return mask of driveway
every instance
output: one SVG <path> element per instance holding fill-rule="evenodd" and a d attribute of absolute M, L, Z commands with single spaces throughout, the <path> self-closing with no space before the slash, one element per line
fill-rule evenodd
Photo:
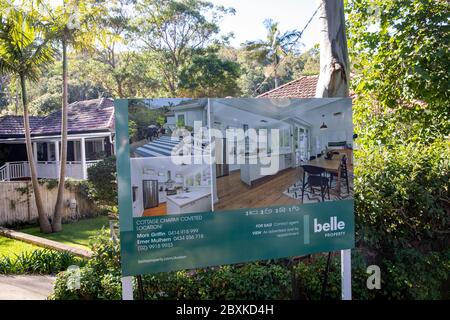
<path fill-rule="evenodd" d="M 0 276 L 0 300 L 45 300 L 51 293 L 55 277 L 43 275 L 18 275 L 16 276 Z"/>

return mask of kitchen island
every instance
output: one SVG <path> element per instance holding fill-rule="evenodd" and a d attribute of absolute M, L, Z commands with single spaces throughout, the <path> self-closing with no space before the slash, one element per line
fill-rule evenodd
<path fill-rule="evenodd" d="M 288 168 L 292 167 L 292 157 L 291 153 L 282 153 L 278 154 L 267 154 L 258 156 L 254 155 L 246 156 L 246 160 L 248 164 L 240 164 L 240 175 L 241 181 L 250 186 L 256 181 L 262 178 L 272 175 L 276 174 L 281 171 Z M 263 174 L 264 170 L 268 170 L 272 163 L 273 172 L 270 174 Z M 278 161 L 278 164 L 272 161 Z M 250 164 L 253 162 L 254 164 Z"/>
<path fill-rule="evenodd" d="M 167 210 L 167 214 L 177 214 L 197 212 L 206 212 L 211 211 L 211 190 L 196 190 L 187 192 L 179 193 L 175 195 L 171 195 L 166 197 Z"/>

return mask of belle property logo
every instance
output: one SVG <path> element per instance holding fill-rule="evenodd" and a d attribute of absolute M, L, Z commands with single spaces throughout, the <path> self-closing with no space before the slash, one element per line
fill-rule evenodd
<path fill-rule="evenodd" d="M 323 232 L 325 237 L 336 237 L 345 235 L 345 222 L 343 221 L 338 221 L 338 220 L 337 216 L 333 216 L 331 217 L 330 217 L 329 221 L 320 223 L 316 217 L 314 220 L 314 233 L 321 233 Z"/>

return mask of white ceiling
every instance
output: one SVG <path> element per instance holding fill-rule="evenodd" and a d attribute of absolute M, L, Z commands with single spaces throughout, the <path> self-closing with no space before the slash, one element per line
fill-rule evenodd
<path fill-rule="evenodd" d="M 334 112 L 351 112 L 351 101 L 349 98 L 299 99 L 266 99 L 241 98 L 237 99 L 211 99 L 211 106 L 214 116 L 214 121 L 222 122 L 228 124 L 235 123 L 241 126 L 245 123 L 254 128 L 263 127 L 269 127 L 279 125 L 283 121 L 289 122 L 297 120 L 303 121 L 311 124 L 313 119 L 323 114 L 331 116 Z M 268 123 L 262 123 L 263 118 Z"/>

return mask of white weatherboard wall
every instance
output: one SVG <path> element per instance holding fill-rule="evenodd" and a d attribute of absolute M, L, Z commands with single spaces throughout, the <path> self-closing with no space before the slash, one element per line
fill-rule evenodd
<path fill-rule="evenodd" d="M 194 121 L 201 121 L 204 126 L 205 118 L 204 109 L 202 108 L 198 108 L 194 109 L 189 109 L 181 111 L 176 111 L 175 114 L 175 122 L 178 117 L 178 115 L 185 115 L 185 125 L 188 126 L 194 127 Z"/>

